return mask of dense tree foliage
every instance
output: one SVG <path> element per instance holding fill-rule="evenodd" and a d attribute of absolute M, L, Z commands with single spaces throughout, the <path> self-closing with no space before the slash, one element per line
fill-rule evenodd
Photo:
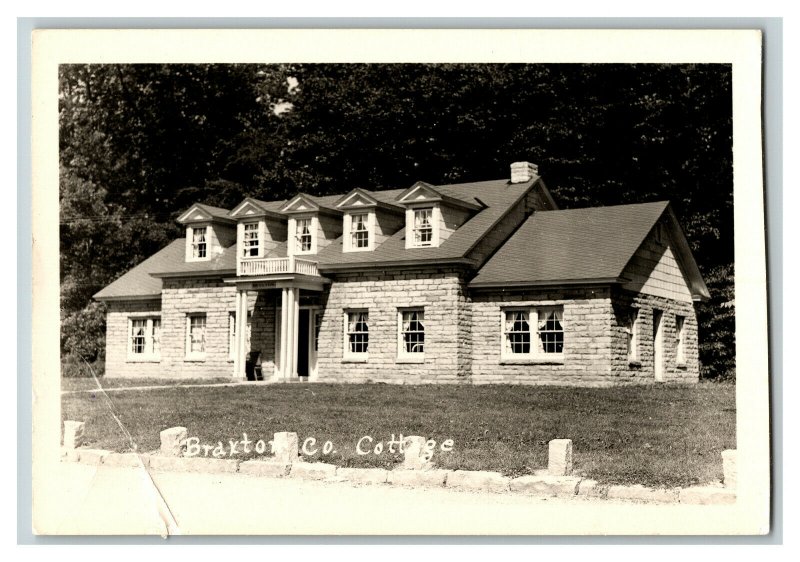
<path fill-rule="evenodd" d="M 195 201 L 231 207 L 248 195 L 267 199 L 282 198 L 300 191 L 316 194 L 341 193 L 358 186 L 372 189 L 406 187 L 418 180 L 441 183 L 506 177 L 510 161 L 535 161 L 560 207 L 566 208 L 668 199 L 672 202 L 712 292 L 711 302 L 700 306 L 702 374 L 709 377 L 733 376 L 733 260 L 731 67 L 722 65 L 308 65 L 69 65 L 61 67 L 61 204 L 62 346 L 92 356 L 101 352 L 102 316 L 90 302 L 94 292 L 180 234 L 173 219 Z M 95 343 L 80 342 L 82 333 Z"/>

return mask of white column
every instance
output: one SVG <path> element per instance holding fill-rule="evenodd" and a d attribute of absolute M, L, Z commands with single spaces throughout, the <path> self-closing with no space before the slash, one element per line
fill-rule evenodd
<path fill-rule="evenodd" d="M 234 323 L 235 336 L 234 339 L 232 352 L 234 357 L 233 377 L 238 378 L 240 374 L 240 360 L 239 349 L 240 333 L 238 327 L 238 322 L 241 299 L 240 291 L 237 288 L 236 294 L 234 314 L 235 314 Z"/>
<path fill-rule="evenodd" d="M 246 367 L 246 355 L 248 351 L 246 343 L 248 300 L 247 290 L 242 290 L 240 300 L 240 308 L 237 312 L 237 346 L 239 361 L 239 370 L 238 377 L 244 379 L 246 376 L 245 365 Z"/>
<path fill-rule="evenodd" d="M 288 334 L 288 311 L 289 307 L 288 290 L 287 288 L 282 288 L 281 297 L 281 321 L 279 361 L 280 367 L 280 378 L 284 380 L 288 378 L 287 371 L 287 340 L 289 339 Z"/>
<path fill-rule="evenodd" d="M 300 288 L 292 288 L 293 306 L 293 317 L 294 321 L 293 326 L 293 350 L 294 350 L 292 363 L 293 367 L 291 375 L 295 381 L 298 375 L 297 371 L 299 348 L 298 350 L 299 334 L 300 297 Z"/>
<path fill-rule="evenodd" d="M 283 372 L 283 376 L 286 381 L 290 380 L 295 370 L 295 350 L 297 346 L 297 336 L 295 328 L 295 322 L 296 315 L 295 310 L 294 289 L 286 287 L 286 368 Z"/>

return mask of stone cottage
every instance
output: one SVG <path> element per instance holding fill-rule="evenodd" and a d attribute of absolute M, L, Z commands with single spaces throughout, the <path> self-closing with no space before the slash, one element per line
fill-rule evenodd
<path fill-rule="evenodd" d="M 709 296 L 684 235 L 667 201 L 560 211 L 533 164 L 519 161 L 511 165 L 510 179 L 448 185 L 417 183 L 406 189 L 373 191 L 357 188 L 343 195 L 318 197 L 301 193 L 287 201 L 263 201 L 248 197 L 232 210 L 196 203 L 177 219 L 187 233 L 94 295 L 107 305 L 106 376 L 262 378 L 266 381 L 559 384 L 592 386 L 663 381 L 695 382 L 698 378 L 698 325 L 693 303 Z"/>

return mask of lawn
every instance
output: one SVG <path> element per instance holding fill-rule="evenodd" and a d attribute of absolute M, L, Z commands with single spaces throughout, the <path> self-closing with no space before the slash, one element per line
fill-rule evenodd
<path fill-rule="evenodd" d="M 735 447 L 735 387 L 731 385 L 655 386 L 604 388 L 576 388 L 513 386 L 435 386 L 288 384 L 201 388 L 175 387 L 157 390 L 133 390 L 108 394 L 76 393 L 62 395 L 62 419 L 87 421 L 86 436 L 91 446 L 121 451 L 130 450 L 130 445 L 110 413 L 110 405 L 133 437 L 139 451 L 153 451 L 159 447 L 159 432 L 168 427 L 183 426 L 203 444 L 215 445 L 221 440 L 229 453 L 229 440 L 241 440 L 244 432 L 251 441 L 271 439 L 274 432 L 291 430 L 299 435 L 301 445 L 309 437 L 316 438 L 316 455 L 305 455 L 306 460 L 327 462 L 342 466 L 391 468 L 402 460 L 400 455 L 387 452 L 390 435 L 423 435 L 438 442 L 433 461 L 442 468 L 497 471 L 515 477 L 547 466 L 547 441 L 556 438 L 573 439 L 575 473 L 606 483 L 639 483 L 650 486 L 684 486 L 722 479 L 721 450 Z M 361 448 L 373 451 L 378 442 L 385 443 L 382 454 L 359 455 L 355 446 L 363 436 L 373 437 L 371 449 L 365 439 Z M 438 446 L 447 439 L 453 439 L 452 452 L 442 452 Z M 324 441 L 333 443 L 328 455 L 322 452 Z M 255 457 L 255 452 L 243 455 L 239 444 L 237 458 Z"/>

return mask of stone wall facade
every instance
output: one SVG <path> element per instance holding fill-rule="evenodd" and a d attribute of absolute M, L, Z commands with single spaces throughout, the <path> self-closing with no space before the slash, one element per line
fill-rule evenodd
<path fill-rule="evenodd" d="M 378 382 L 418 384 L 423 383 L 455 383 L 468 381 L 469 372 L 468 352 L 470 336 L 465 308 L 467 298 L 464 281 L 457 270 L 445 268 L 439 270 L 363 273 L 338 275 L 321 299 L 323 313 L 319 338 L 318 369 L 320 382 Z M 398 357 L 399 329 L 398 311 L 407 308 L 420 308 L 424 310 L 425 339 L 424 361 L 413 363 Z M 362 362 L 345 360 L 345 314 L 353 310 L 367 310 L 369 320 L 369 337 L 368 358 Z"/>
<path fill-rule="evenodd" d="M 662 311 L 664 382 L 696 382 L 699 377 L 697 322 L 692 303 L 626 291 L 618 288 L 598 287 L 588 288 L 508 291 L 500 293 L 477 293 L 472 297 L 472 350 L 471 381 L 476 384 L 536 384 L 590 386 L 604 386 L 633 383 L 638 384 L 655 382 L 654 359 L 653 309 Z M 563 311 L 564 348 L 562 357 L 551 359 L 546 354 L 530 359 L 509 359 L 502 356 L 504 310 L 556 306 Z M 636 361 L 630 361 L 627 349 L 627 317 L 633 309 L 638 310 Z M 684 317 L 685 362 L 677 363 L 676 316 Z"/>
<path fill-rule="evenodd" d="M 219 280 L 197 279 L 170 280 L 165 278 L 161 300 L 110 302 L 107 317 L 107 345 L 106 376 L 187 378 L 204 377 L 224 377 L 233 375 L 233 363 L 230 346 L 231 315 L 235 312 L 236 288 Z M 251 327 L 251 350 L 259 350 L 262 354 L 262 366 L 265 376 L 271 376 L 274 370 L 275 340 L 275 301 L 281 296 L 279 291 L 250 291 L 247 296 Z M 130 342 L 130 322 L 131 318 L 157 318 L 161 320 L 159 356 L 140 357 L 129 352 Z M 206 315 L 205 353 L 202 358 L 187 357 L 187 319 L 189 315 Z"/>
<path fill-rule="evenodd" d="M 654 382 L 654 358 L 653 309 L 662 311 L 664 382 L 697 382 L 699 375 L 697 320 L 692 303 L 606 286 L 469 292 L 462 272 L 456 268 L 338 274 L 324 292 L 301 291 L 301 305 L 314 308 L 321 317 L 315 368 L 310 379 L 322 382 L 380 382 L 404 384 L 439 383 L 504 384 L 533 384 L 593 386 Z M 230 346 L 230 324 L 235 305 L 235 286 L 215 279 L 166 280 L 161 299 L 109 303 L 106 370 L 108 376 L 222 377 L 234 374 Z M 509 309 L 535 309 L 560 310 L 564 335 L 563 353 L 523 357 L 503 354 L 505 312 Z M 250 350 L 260 350 L 264 378 L 274 380 L 278 323 L 280 319 L 280 289 L 248 292 L 251 327 Z M 129 354 L 130 318 L 157 318 L 161 319 L 160 358 L 142 359 Z M 425 357 L 401 357 L 399 311 L 411 308 L 424 309 Z M 346 358 L 346 313 L 357 310 L 368 311 L 369 345 L 367 357 Z M 186 357 L 187 316 L 202 313 L 206 318 L 206 353 L 202 359 Z M 627 354 L 629 319 L 636 312 L 636 360 Z M 676 318 L 683 317 L 685 361 L 678 362 Z"/>
<path fill-rule="evenodd" d="M 161 304 L 161 298 L 156 298 L 152 300 L 113 301 L 107 303 L 106 326 L 106 345 L 105 376 L 136 377 L 134 376 L 151 377 L 164 376 L 160 362 L 152 359 L 129 359 L 129 318 L 160 318 Z"/>
<path fill-rule="evenodd" d="M 654 382 L 654 331 L 653 327 L 654 309 L 662 312 L 662 321 L 663 369 L 665 382 L 693 383 L 699 381 L 698 323 L 693 303 L 633 292 L 618 288 L 612 290 L 612 303 L 613 307 L 611 352 L 612 360 L 612 373 L 615 378 L 635 383 Z M 627 352 L 627 319 L 632 312 L 637 315 L 636 332 L 637 347 L 634 361 L 630 361 Z M 676 328 L 678 315 L 684 318 L 685 357 L 683 361 L 678 360 L 678 341 Z"/>
<path fill-rule="evenodd" d="M 538 384 L 596 386 L 613 384 L 611 369 L 612 360 L 610 347 L 612 338 L 611 325 L 612 310 L 610 290 L 606 287 L 594 288 L 519 290 L 474 294 L 472 298 L 472 382 L 476 384 Z M 562 357 L 544 355 L 527 359 L 504 358 L 502 352 L 504 344 L 503 326 L 506 310 L 536 307 L 556 308 L 563 311 L 564 344 Z"/>

